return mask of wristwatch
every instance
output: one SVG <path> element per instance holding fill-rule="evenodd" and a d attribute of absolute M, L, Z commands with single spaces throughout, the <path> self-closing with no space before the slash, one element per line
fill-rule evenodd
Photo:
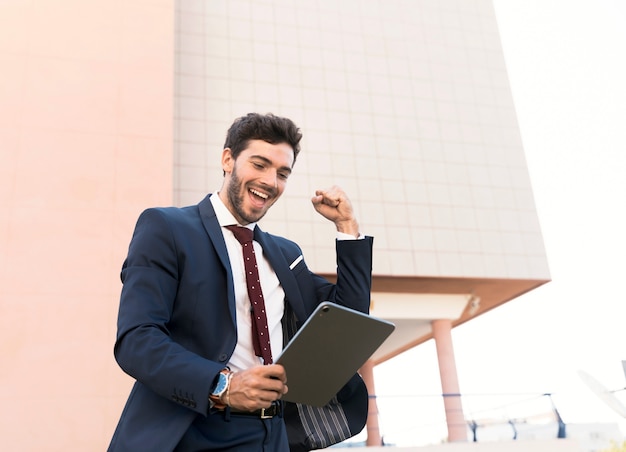
<path fill-rule="evenodd" d="M 209 398 L 215 408 L 222 409 L 227 406 L 221 399 L 224 394 L 228 391 L 230 381 L 230 377 L 231 371 L 227 368 L 223 368 L 218 375 L 218 380 L 216 385 L 212 392 L 210 393 Z"/>

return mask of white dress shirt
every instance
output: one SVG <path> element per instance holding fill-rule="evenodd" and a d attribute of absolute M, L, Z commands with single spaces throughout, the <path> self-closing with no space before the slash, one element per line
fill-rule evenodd
<path fill-rule="evenodd" d="M 242 247 L 232 232 L 224 227 L 231 225 L 238 225 L 237 221 L 223 203 L 216 192 L 210 198 L 223 233 L 232 270 L 236 304 L 237 344 L 229 363 L 230 370 L 239 371 L 258 365 L 263 364 L 263 360 L 255 355 L 252 341 L 251 306 L 248 294 L 244 266 Z M 265 305 L 272 353 L 274 360 L 281 353 L 283 344 L 283 336 L 281 320 L 283 316 L 285 294 L 273 269 L 263 254 L 263 250 L 258 242 L 253 242 Z M 257 223 L 252 223 L 244 226 L 253 230 Z"/>

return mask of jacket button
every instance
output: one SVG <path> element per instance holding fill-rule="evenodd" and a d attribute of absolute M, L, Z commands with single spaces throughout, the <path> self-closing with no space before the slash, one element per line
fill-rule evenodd
<path fill-rule="evenodd" d="M 225 354 L 221 354 L 219 357 L 219 361 L 221 362 L 225 362 L 227 360 L 228 356 Z"/>

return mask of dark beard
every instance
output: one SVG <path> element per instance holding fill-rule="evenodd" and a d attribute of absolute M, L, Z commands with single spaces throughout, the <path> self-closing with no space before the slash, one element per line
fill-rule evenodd
<path fill-rule="evenodd" d="M 257 217 L 248 216 L 245 212 L 242 206 L 243 202 L 243 198 L 247 193 L 236 173 L 236 164 L 232 170 L 230 183 L 227 190 L 227 198 L 234 211 L 234 215 L 238 221 L 242 220 L 242 224 L 254 223 L 260 220 L 265 214 L 264 213 Z"/>

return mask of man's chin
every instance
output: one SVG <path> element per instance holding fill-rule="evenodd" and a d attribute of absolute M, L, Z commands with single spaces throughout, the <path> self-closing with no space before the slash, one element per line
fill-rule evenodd
<path fill-rule="evenodd" d="M 241 218 L 247 222 L 245 223 L 255 223 L 259 221 L 263 218 L 267 211 L 265 210 L 263 211 L 252 211 L 245 212 L 245 215 L 241 215 Z"/>
<path fill-rule="evenodd" d="M 261 207 L 247 205 L 245 211 L 245 217 L 250 223 L 257 222 L 264 217 L 273 203 L 268 204 Z"/>

